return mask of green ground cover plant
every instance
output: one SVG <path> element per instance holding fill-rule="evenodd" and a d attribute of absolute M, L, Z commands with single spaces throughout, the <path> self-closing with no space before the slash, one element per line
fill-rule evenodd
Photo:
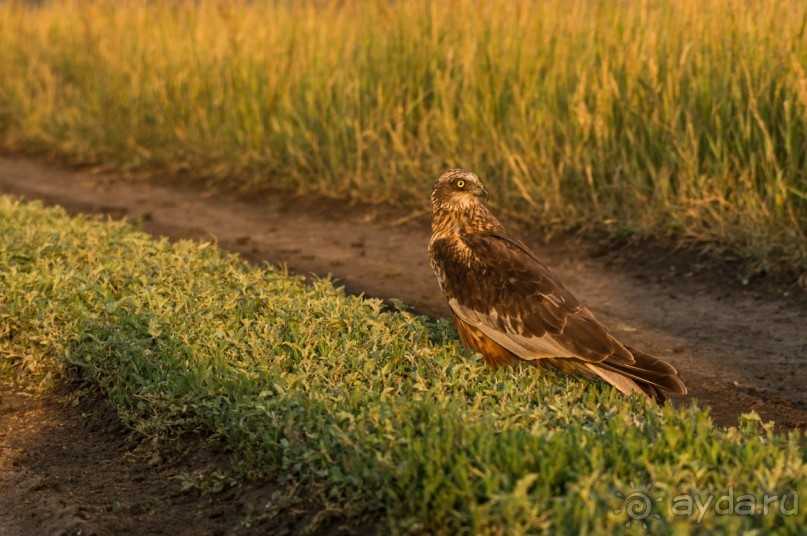
<path fill-rule="evenodd" d="M 797 502 L 807 496 L 807 451 L 798 432 L 778 436 L 753 413 L 742 417 L 738 428 L 715 428 L 704 408 L 647 406 L 638 398 L 625 398 L 609 387 L 534 369 L 489 371 L 478 357 L 462 351 L 450 326 L 402 311 L 386 310 L 380 302 L 346 294 L 326 279 L 310 284 L 270 266 L 255 267 L 211 244 L 155 240 L 122 222 L 102 222 L 2 196 L 0 200 L 0 369 L 5 382 L 50 383 L 57 377 L 79 378 L 104 390 L 127 424 L 148 437 L 165 438 L 192 432 L 208 439 L 211 448 L 235 453 L 234 479 L 265 478 L 295 486 L 349 519 L 368 517 L 394 533 L 641 533 L 645 522 L 652 534 L 776 533 L 801 534 L 807 520 L 807 510 Z M 759 508 L 771 496 L 767 513 L 732 510 L 733 515 L 721 515 L 715 504 L 683 514 L 687 497 L 704 502 L 729 495 L 751 497 Z M 629 500 L 642 492 L 653 509 L 627 527 Z"/>
<path fill-rule="evenodd" d="M 643 2 L 531 0 L 374 1 L 142 2 L 59 0 L 33 3 L 10 1 L 0 3 L 0 145 L 7 150 L 43 152 L 106 168 L 186 175 L 247 191 L 273 188 L 425 207 L 429 184 L 448 167 L 472 168 L 486 180 L 499 207 L 529 226 L 551 230 L 580 226 L 617 235 L 675 237 L 721 251 L 730 248 L 745 257 L 750 268 L 804 272 L 807 267 L 807 75 L 807 3 L 794 0 L 662 0 Z"/>

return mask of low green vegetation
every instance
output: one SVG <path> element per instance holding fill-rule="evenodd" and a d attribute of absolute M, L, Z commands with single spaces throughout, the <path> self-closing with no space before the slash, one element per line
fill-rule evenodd
<path fill-rule="evenodd" d="M 795 0 L 662 0 L 645 2 L 489 0 L 420 1 L 231 1 L 143 2 L 54 0 L 34 3 L 12 1 L 0 2 L 0 146 L 7 150 L 42 151 L 103 168 L 185 174 L 247 191 L 276 188 L 425 207 L 431 182 L 447 167 L 463 166 L 477 171 L 488 183 L 499 206 L 529 226 L 553 229 L 576 226 L 642 236 L 671 236 L 723 251 L 728 247 L 744 255 L 751 269 L 807 271 L 807 35 L 807 3 Z"/>
<path fill-rule="evenodd" d="M 50 382 L 56 376 L 76 377 L 103 389 L 128 425 L 148 436 L 166 438 L 189 432 L 209 438 L 210 447 L 236 453 L 235 478 L 272 478 L 308 493 L 351 520 L 367 516 L 396 533 L 640 533 L 643 527 L 626 512 L 645 493 L 652 509 L 643 520 L 652 534 L 803 533 L 807 510 L 796 502 L 807 497 L 807 453 L 799 434 L 776 435 L 753 414 L 742 417 L 739 428 L 716 428 L 703 408 L 648 407 L 636 398 L 627 399 L 609 387 L 534 369 L 489 371 L 476 356 L 463 352 L 449 327 L 403 311 L 386 311 L 379 301 L 348 295 L 324 279 L 309 286 L 274 267 L 254 267 L 208 243 L 157 241 L 123 223 L 68 217 L 63 211 L 0 196 L 0 364 L 5 381 Z M 761 508 L 768 496 L 767 512 L 749 514 L 748 501 Z M 719 515 L 728 505 L 728 495 L 735 515 Z"/>

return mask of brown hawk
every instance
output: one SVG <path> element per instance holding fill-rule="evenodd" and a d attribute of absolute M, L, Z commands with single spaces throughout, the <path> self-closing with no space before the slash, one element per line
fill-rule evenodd
<path fill-rule="evenodd" d="M 429 246 L 430 263 L 455 318 L 461 340 L 466 347 L 481 354 L 488 365 L 495 367 L 525 362 L 543 366 L 550 365 L 565 373 L 603 379 L 624 393 L 638 392 L 658 401 L 666 400 L 664 390 L 679 394 L 687 392 L 674 367 L 644 352 L 620 343 L 601 322 L 566 289 L 556 274 L 523 243 L 510 235 L 482 202 L 489 194 L 475 173 L 458 169 L 444 173 L 435 184 L 432 193 L 432 235 Z"/>

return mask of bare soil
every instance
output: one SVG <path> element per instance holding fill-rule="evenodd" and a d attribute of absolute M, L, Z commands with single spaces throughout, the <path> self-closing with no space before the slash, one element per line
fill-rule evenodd
<path fill-rule="evenodd" d="M 142 444 L 142 438 L 121 423 L 115 411 L 100 393 L 62 384 L 58 389 L 43 393 L 0 387 L 0 535 L 91 535 L 152 534 L 157 535 L 298 534 L 315 525 L 318 534 L 359 534 L 369 532 L 366 527 L 347 528 L 336 518 L 329 518 L 319 505 L 288 500 L 280 487 L 271 483 L 233 484 L 226 479 L 219 491 L 203 493 L 196 487 L 185 490 L 178 476 L 186 474 L 208 474 L 228 467 L 229 458 L 200 447 L 204 442 L 188 438 L 162 443 L 158 450 Z"/>
<path fill-rule="evenodd" d="M 710 407 L 717 425 L 735 426 L 739 414 L 754 410 L 782 430 L 807 427 L 807 293 L 796 284 L 762 278 L 743 286 L 727 264 L 708 263 L 690 252 L 675 252 L 651 245 L 613 246 L 566 236 L 547 242 L 539 235 L 522 237 L 554 268 L 569 288 L 625 342 L 670 360 L 677 367 L 691 394 L 674 399 L 675 404 L 689 404 L 693 398 Z M 266 193 L 246 199 L 175 178 L 123 179 L 100 173 L 66 170 L 20 158 L 0 158 L 0 191 L 63 206 L 71 212 L 98 213 L 142 222 L 142 227 L 153 235 L 216 241 L 224 248 L 241 253 L 247 260 L 284 264 L 297 274 L 334 275 L 348 291 L 386 299 L 398 298 L 418 312 L 434 317 L 449 315 L 428 265 L 426 247 L 430 236 L 426 191 L 423 210 L 410 213 L 384 205 L 371 205 Z M 102 490 L 104 474 L 77 469 L 68 475 L 68 465 L 82 466 L 83 454 L 98 449 L 114 460 L 121 451 L 121 431 L 85 427 L 81 420 L 69 419 L 69 410 L 49 395 L 5 394 L 1 430 L 8 430 L 7 419 L 33 423 L 24 439 L 0 434 L 0 462 L 4 467 L 25 458 L 22 476 L 0 479 L 0 513 L 15 508 L 44 522 L 49 519 L 67 533 L 89 507 L 91 523 L 110 523 L 118 534 L 117 519 L 153 519 L 153 529 L 168 518 L 183 520 L 165 530 L 176 533 L 203 521 L 208 512 L 225 510 L 209 528 L 228 532 L 244 513 L 237 497 L 228 502 L 220 497 L 170 499 L 179 485 L 167 476 L 177 468 L 139 468 L 118 474 L 107 473 L 111 493 L 130 478 L 157 479 L 154 496 L 169 497 L 148 508 L 149 514 L 103 510 L 83 489 L 88 478 Z M 51 431 L 59 444 L 83 444 L 70 464 L 57 448 L 43 448 Z M 30 413 L 43 415 L 44 425 L 30 420 Z M 37 479 L 53 484 L 49 487 L 29 484 Z M 180 465 L 199 462 L 180 455 Z M 10 517 L 0 514 L 0 533 Z"/>

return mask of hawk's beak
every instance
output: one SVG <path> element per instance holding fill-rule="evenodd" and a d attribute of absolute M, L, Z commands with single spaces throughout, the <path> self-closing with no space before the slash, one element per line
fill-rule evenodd
<path fill-rule="evenodd" d="M 489 199 L 489 194 L 488 190 L 484 187 L 482 187 L 480 191 L 479 191 L 477 195 L 487 200 Z"/>

